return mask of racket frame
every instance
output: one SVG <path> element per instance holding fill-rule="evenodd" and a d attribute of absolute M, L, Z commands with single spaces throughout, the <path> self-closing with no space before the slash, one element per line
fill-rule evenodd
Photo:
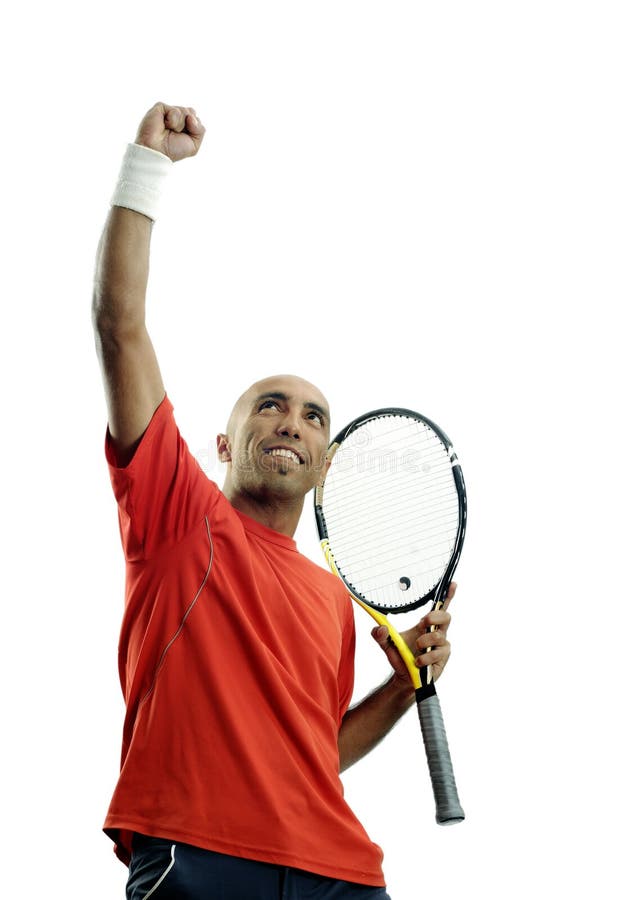
<path fill-rule="evenodd" d="M 331 549 L 326 521 L 323 511 L 323 496 L 327 472 L 315 489 L 314 503 L 316 524 L 322 550 L 330 570 L 342 580 L 353 600 L 361 607 L 380 625 L 385 626 L 409 673 L 414 687 L 421 725 L 436 802 L 436 821 L 444 825 L 463 821 L 464 813 L 458 798 L 443 720 L 435 688 L 431 666 L 421 669 L 416 665 L 415 656 L 403 638 L 386 616 L 387 612 L 401 613 L 417 608 L 432 600 L 432 611 L 442 608 L 463 547 L 466 529 L 467 509 L 465 484 L 461 467 L 450 439 L 432 420 L 412 410 L 400 407 L 388 407 L 374 410 L 355 418 L 338 433 L 328 448 L 327 459 L 331 462 L 342 443 L 354 430 L 363 426 L 369 421 L 387 416 L 400 416 L 418 420 L 431 429 L 445 447 L 450 462 L 458 498 L 458 526 L 451 557 L 444 573 L 437 583 L 425 596 L 402 607 L 388 607 L 373 603 L 358 592 L 341 571 Z M 444 778 L 439 778 L 440 763 L 445 769 Z"/>
<path fill-rule="evenodd" d="M 444 574 L 437 584 L 422 598 L 400 607 L 390 607 L 374 603 L 361 594 L 357 590 L 342 573 L 332 554 L 330 559 L 327 552 L 330 546 L 327 526 L 323 510 L 323 497 L 327 471 L 315 489 L 314 504 L 317 529 L 323 551 L 330 567 L 342 580 L 354 600 L 369 611 L 374 610 L 384 613 L 392 612 L 403 613 L 419 607 L 433 600 L 433 609 L 441 608 L 461 554 L 466 530 L 467 508 L 465 484 L 461 467 L 451 441 L 442 429 L 428 418 L 412 410 L 399 407 L 389 407 L 377 409 L 362 415 L 353 420 L 340 431 L 333 440 L 328 449 L 326 459 L 331 462 L 342 443 L 355 430 L 363 426 L 369 421 L 387 416 L 400 416 L 420 421 L 432 431 L 444 446 L 449 457 L 458 498 L 458 527 L 455 542 L 450 559 Z"/>

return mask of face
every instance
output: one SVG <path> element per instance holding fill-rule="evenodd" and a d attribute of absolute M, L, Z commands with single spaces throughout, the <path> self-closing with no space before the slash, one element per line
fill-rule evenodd
<path fill-rule="evenodd" d="M 298 377 L 287 375 L 271 377 L 255 384 L 237 401 L 229 421 L 227 435 L 219 435 L 218 444 L 220 460 L 231 463 L 226 478 L 226 494 L 233 492 L 250 494 L 256 498 L 271 501 L 278 499 L 300 499 L 316 485 L 327 469 L 326 454 L 329 441 L 329 408 L 326 400 L 318 388 Z"/>

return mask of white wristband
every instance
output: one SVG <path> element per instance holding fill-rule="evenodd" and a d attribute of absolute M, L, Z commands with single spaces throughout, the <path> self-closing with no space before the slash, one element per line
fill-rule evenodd
<path fill-rule="evenodd" d="M 159 152 L 138 144 L 128 144 L 123 160 L 117 184 L 111 201 L 111 205 L 129 208 L 146 216 L 152 220 L 156 219 L 163 184 L 173 164 L 170 158 Z"/>

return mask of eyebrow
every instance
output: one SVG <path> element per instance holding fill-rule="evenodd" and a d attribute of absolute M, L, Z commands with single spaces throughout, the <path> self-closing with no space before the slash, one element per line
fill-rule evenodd
<path fill-rule="evenodd" d="M 256 405 L 261 402 L 268 399 L 276 399 L 284 402 L 288 402 L 290 398 L 285 393 L 278 391 L 271 391 L 260 394 L 256 398 L 255 403 Z M 327 409 L 318 403 L 311 401 L 307 401 L 303 403 L 303 407 L 319 413 L 325 420 L 329 421 L 329 413 Z"/>

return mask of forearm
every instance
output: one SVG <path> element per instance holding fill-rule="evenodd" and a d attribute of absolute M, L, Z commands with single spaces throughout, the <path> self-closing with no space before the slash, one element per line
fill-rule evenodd
<path fill-rule="evenodd" d="M 149 255 L 152 226 L 152 221 L 144 215 L 129 209 L 113 206 L 110 211 L 98 249 L 94 282 L 93 303 L 93 314 L 94 326 L 101 336 L 123 332 L 131 332 L 145 325 L 145 300 L 149 270 Z"/>
<path fill-rule="evenodd" d="M 92 304 L 96 348 L 101 365 L 107 402 L 109 431 L 114 444 L 118 465 L 127 466 L 141 437 L 166 393 L 156 355 L 145 324 L 145 309 L 152 224 L 156 219 L 163 185 L 174 162 L 193 156 L 198 152 L 205 131 L 193 109 L 157 103 L 146 114 L 140 123 L 135 142 L 127 146 L 112 200 L 112 206 L 98 247 Z"/>
<path fill-rule="evenodd" d="M 389 680 L 380 686 L 357 705 L 348 710 L 343 719 L 338 739 L 341 772 L 345 770 L 371 751 L 388 733 L 396 723 L 413 704 L 415 696 L 413 687 L 393 675 Z"/>

